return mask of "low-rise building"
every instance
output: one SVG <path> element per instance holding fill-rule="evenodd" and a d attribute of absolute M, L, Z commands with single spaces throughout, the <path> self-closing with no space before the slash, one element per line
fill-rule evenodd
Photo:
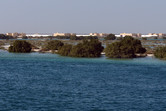
<path fill-rule="evenodd" d="M 117 34 L 114 36 L 118 37 L 122 37 L 123 36 Z"/>
<path fill-rule="evenodd" d="M 158 37 L 158 35 L 151 35 L 147 34 L 149 35 L 141 35 L 141 37 Z"/>
<path fill-rule="evenodd" d="M 42 34 L 29 34 L 25 36 L 30 37 L 47 37 L 52 35 Z"/>
<path fill-rule="evenodd" d="M 147 35 L 154 36 L 158 36 L 158 34 L 156 33 L 150 33 Z"/>
<path fill-rule="evenodd" d="M 24 33 L 19 33 L 15 32 L 17 33 L 6 33 L 7 36 L 19 37 L 23 37 L 27 35 Z"/>
<path fill-rule="evenodd" d="M 76 33 L 65 33 L 65 36 L 76 36 Z"/>
<path fill-rule="evenodd" d="M 158 36 L 161 37 L 165 37 L 166 35 L 166 34 L 162 33 L 159 33 Z"/>
<path fill-rule="evenodd" d="M 65 33 L 57 33 L 59 32 L 55 33 L 54 32 L 53 36 L 65 36 Z"/>
<path fill-rule="evenodd" d="M 55 33 L 54 32 L 53 36 L 76 36 L 76 34 L 74 33 L 57 33 L 59 32 Z"/>
<path fill-rule="evenodd" d="M 138 34 L 134 33 L 121 33 L 119 34 L 123 37 L 127 36 L 138 37 Z"/>
<path fill-rule="evenodd" d="M 88 35 L 93 36 L 101 37 L 105 37 L 109 34 L 103 33 L 91 33 Z"/>

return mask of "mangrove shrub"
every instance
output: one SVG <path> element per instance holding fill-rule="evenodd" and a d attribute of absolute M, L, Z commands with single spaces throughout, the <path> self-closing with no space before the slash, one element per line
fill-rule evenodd
<path fill-rule="evenodd" d="M 110 34 L 103 39 L 108 40 L 115 40 L 116 38 L 117 37 L 113 34 Z"/>
<path fill-rule="evenodd" d="M 156 48 L 155 53 L 154 51 L 154 55 L 156 58 L 165 59 L 166 59 L 166 46 L 162 47 L 160 47 Z"/>
<path fill-rule="evenodd" d="M 64 45 L 64 43 L 58 40 L 52 40 L 48 42 L 46 48 L 48 50 L 57 50 Z"/>
<path fill-rule="evenodd" d="M 103 50 L 103 46 L 101 45 L 101 41 L 100 43 L 97 39 L 92 39 L 90 40 L 83 40 L 83 42 L 76 45 L 75 46 L 67 45 L 62 46 L 58 51 L 59 54 L 65 56 L 80 57 L 100 57 L 101 53 Z"/>
<path fill-rule="evenodd" d="M 70 53 L 72 49 L 72 45 L 70 44 L 67 44 L 63 45 L 60 49 L 59 47 L 58 54 L 60 54 L 62 56 L 70 56 Z"/>
<path fill-rule="evenodd" d="M 107 47 L 105 49 L 106 56 L 109 58 L 133 58 L 137 56 L 134 54 L 138 53 L 142 53 L 141 54 L 146 52 L 146 49 L 142 47 L 141 42 L 140 40 L 136 39 L 132 38 L 134 37 L 127 36 L 125 37 L 119 42 L 115 42 L 111 44 L 107 45 Z"/>
<path fill-rule="evenodd" d="M 26 41 L 22 40 L 24 41 L 20 40 L 16 40 L 15 42 L 14 40 L 13 46 L 12 44 L 9 48 L 9 52 L 23 53 L 27 53 L 31 52 L 32 47 L 31 44 Z"/>

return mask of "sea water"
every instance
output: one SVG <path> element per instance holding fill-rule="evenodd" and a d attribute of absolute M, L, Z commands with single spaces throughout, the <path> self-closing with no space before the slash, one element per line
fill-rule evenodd
<path fill-rule="evenodd" d="M 159 60 L 152 57 L 139 58 L 133 59 L 108 59 L 103 56 L 99 58 L 78 58 L 62 57 L 56 54 L 40 53 L 21 54 L 15 53 L 10 53 L 1 50 L 0 53 L 0 110 L 9 111 L 109 111 L 113 110 L 118 111 L 166 111 L 166 61 Z"/>

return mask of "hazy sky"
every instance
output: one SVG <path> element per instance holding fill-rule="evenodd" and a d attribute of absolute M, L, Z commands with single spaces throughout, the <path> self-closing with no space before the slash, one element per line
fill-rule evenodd
<path fill-rule="evenodd" d="M 85 33 L 95 32 L 114 33 L 126 32 L 145 33 L 154 32 L 158 33 L 161 32 L 166 33 L 166 0 L 0 0 L 0 33 L 13 32 L 37 33 L 47 33 L 62 32 Z"/>

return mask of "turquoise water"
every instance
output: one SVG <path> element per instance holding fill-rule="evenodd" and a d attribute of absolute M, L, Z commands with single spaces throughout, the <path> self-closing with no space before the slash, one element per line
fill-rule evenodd
<path fill-rule="evenodd" d="M 29 54 L 15 54 L 0 50 L 0 110 L 11 111 L 11 110 L 16 111 L 108 111 L 112 110 L 119 111 L 166 111 L 166 61 L 162 61 L 151 57 L 124 60 L 112 59 L 106 59 L 105 57 L 89 59 L 87 58 L 78 58 L 62 57 L 58 55 L 54 54 L 31 53 Z"/>

